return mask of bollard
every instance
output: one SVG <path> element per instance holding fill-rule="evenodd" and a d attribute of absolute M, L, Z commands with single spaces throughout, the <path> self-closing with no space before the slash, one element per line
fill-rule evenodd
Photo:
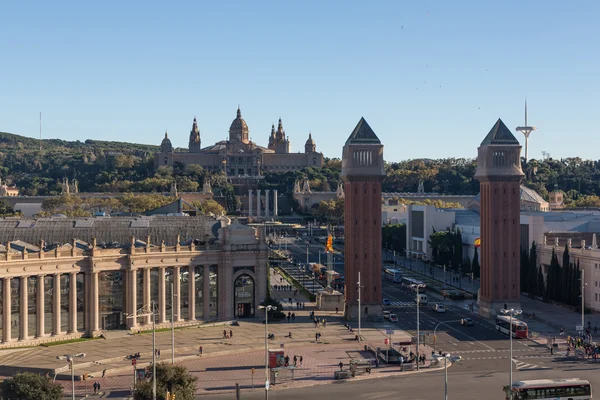
<path fill-rule="evenodd" d="M 236 383 L 236 400 L 240 400 L 240 390 L 239 383 Z"/>

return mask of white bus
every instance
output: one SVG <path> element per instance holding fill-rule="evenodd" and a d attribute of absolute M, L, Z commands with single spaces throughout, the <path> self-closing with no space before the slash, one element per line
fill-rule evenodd
<path fill-rule="evenodd" d="M 402 277 L 402 286 L 406 288 L 408 288 L 414 291 L 418 290 L 419 293 L 425 293 L 426 291 L 426 286 L 423 282 L 413 278 L 404 277 L 403 279 Z"/>
<path fill-rule="evenodd" d="M 401 270 L 397 269 L 389 268 L 385 268 L 384 273 L 386 279 L 395 283 L 400 283 L 402 280 L 402 274 Z"/>
<path fill-rule="evenodd" d="M 548 379 L 532 380 L 513 382 L 511 389 L 514 400 L 587 400 L 592 399 L 592 389 L 589 381 L 576 378 L 570 379 Z M 503 390 L 506 392 L 509 390 L 506 385 Z"/>
<path fill-rule="evenodd" d="M 513 317 L 512 320 L 512 334 L 513 338 L 526 339 L 528 336 L 528 326 L 525 322 L 520 320 Z M 511 320 L 510 316 L 502 315 L 497 315 L 495 323 L 496 330 L 503 333 L 507 335 L 509 334 L 509 328 Z"/>

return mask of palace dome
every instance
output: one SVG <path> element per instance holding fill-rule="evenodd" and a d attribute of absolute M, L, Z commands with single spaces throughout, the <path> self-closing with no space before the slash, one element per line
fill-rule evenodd
<path fill-rule="evenodd" d="M 231 124 L 229 131 L 229 140 L 232 142 L 241 141 L 248 144 L 249 131 L 248 127 L 244 119 L 242 118 L 240 109 L 238 106 L 237 112 L 237 116 Z"/>
<path fill-rule="evenodd" d="M 168 134 L 169 133 L 165 132 L 165 136 L 161 143 L 160 148 L 161 153 L 169 153 L 173 152 L 173 147 L 171 142 L 169 138 L 168 139 Z"/>

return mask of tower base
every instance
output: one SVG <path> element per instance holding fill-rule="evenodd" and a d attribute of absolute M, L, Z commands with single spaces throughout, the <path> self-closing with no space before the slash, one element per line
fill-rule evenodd
<path fill-rule="evenodd" d="M 383 308 L 381 304 L 361 304 L 361 321 L 367 321 L 369 317 L 382 317 Z M 357 304 L 345 304 L 344 311 L 344 316 L 346 320 L 351 321 L 358 321 L 358 317 L 359 309 Z"/>
<path fill-rule="evenodd" d="M 319 310 L 326 311 L 343 311 L 344 307 L 344 298 L 343 294 L 338 291 L 329 292 L 325 290 L 317 292 L 316 301 L 316 305 Z"/>
<path fill-rule="evenodd" d="M 490 301 L 490 300 L 480 298 L 478 301 L 479 311 L 479 315 L 485 318 L 494 319 L 498 315 L 503 315 L 501 311 L 503 309 L 510 309 L 521 310 L 521 306 L 519 301 L 499 300 Z"/>

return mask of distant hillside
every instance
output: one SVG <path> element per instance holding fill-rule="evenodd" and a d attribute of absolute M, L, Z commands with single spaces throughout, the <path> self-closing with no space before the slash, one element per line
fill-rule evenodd
<path fill-rule="evenodd" d="M 123 154 L 135 154 L 140 155 L 144 153 L 153 153 L 159 148 L 157 146 L 131 143 L 95 140 L 89 139 L 84 142 L 78 141 L 67 141 L 59 139 L 42 139 L 42 149 L 48 152 L 70 150 L 78 150 L 83 152 L 110 151 Z M 0 132 L 0 151 L 5 152 L 34 151 L 38 151 L 40 143 L 39 139 L 32 138 L 4 132 Z"/>

